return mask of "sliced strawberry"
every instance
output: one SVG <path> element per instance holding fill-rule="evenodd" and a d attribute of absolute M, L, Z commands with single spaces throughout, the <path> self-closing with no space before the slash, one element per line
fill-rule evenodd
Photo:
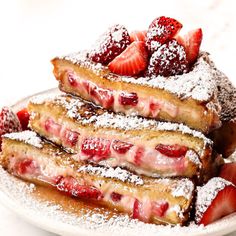
<path fill-rule="evenodd" d="M 235 185 L 236 185 L 236 162 L 234 163 L 225 163 L 225 164 L 221 166 L 219 177 L 221 177 L 231 182 Z"/>
<path fill-rule="evenodd" d="M 123 105 L 127 105 L 136 106 L 138 103 L 138 97 L 137 93 L 131 92 L 133 93 L 125 93 L 123 92 L 120 94 L 118 99 L 120 104 Z"/>
<path fill-rule="evenodd" d="M 132 218 L 135 219 L 141 219 L 141 215 L 142 203 L 137 199 L 135 199 L 133 207 L 133 213 Z"/>
<path fill-rule="evenodd" d="M 152 52 L 156 51 L 158 47 L 170 40 L 179 32 L 182 27 L 182 24 L 176 20 L 172 18 L 171 18 L 163 16 L 157 18 L 150 24 L 147 34 L 146 44 L 148 48 L 149 51 Z"/>
<path fill-rule="evenodd" d="M 27 108 L 23 108 L 23 109 L 17 112 L 17 115 L 19 120 L 21 124 L 22 130 L 27 130 L 28 128 L 29 120 L 30 116 L 28 111 Z"/>
<path fill-rule="evenodd" d="M 60 191 L 64 192 L 70 196 L 75 197 L 77 197 L 89 199 L 94 199 L 98 200 L 102 198 L 102 194 L 99 190 L 94 187 L 82 185 L 79 185 L 78 181 L 74 178 L 69 176 L 67 177 L 63 177 L 59 179 L 59 183 L 57 185 L 57 189 Z"/>
<path fill-rule="evenodd" d="M 110 140 L 107 140 L 102 138 L 90 137 L 92 138 L 87 138 L 83 140 L 81 148 L 82 153 L 83 153 L 91 158 L 96 158 L 97 161 L 99 161 L 103 159 L 109 158 L 110 154 L 110 144 L 111 144 Z"/>
<path fill-rule="evenodd" d="M 131 42 L 137 41 L 141 41 L 145 42 L 146 41 L 146 37 L 147 31 L 145 30 L 141 31 L 134 31 L 130 33 L 130 38 Z"/>
<path fill-rule="evenodd" d="M 160 47 L 152 54 L 148 68 L 148 72 L 147 70 L 149 76 L 159 76 L 157 75 L 168 76 L 182 74 L 188 71 L 188 63 L 186 59 L 186 55 L 184 47 L 178 43 L 176 39 L 172 39 Z"/>
<path fill-rule="evenodd" d="M 53 119 L 49 118 L 45 121 L 44 127 L 46 131 L 56 136 L 59 136 L 60 134 L 61 129 L 61 125 L 60 125 L 55 122 L 54 121 Z"/>
<path fill-rule="evenodd" d="M 100 36 L 99 40 L 96 43 L 96 44 L 89 54 L 89 56 L 94 62 L 103 63 L 101 64 L 106 65 L 110 62 L 123 51 L 124 51 L 126 47 L 130 44 L 130 38 L 129 34 L 127 30 L 124 26 L 116 24 L 108 29 L 104 34 Z"/>
<path fill-rule="evenodd" d="M 178 157 L 185 156 L 186 153 L 188 149 L 186 146 L 181 146 L 177 144 L 173 145 L 158 144 L 155 148 L 155 149 L 164 155 L 169 157 L 173 157 L 177 158 Z"/>
<path fill-rule="evenodd" d="M 140 166 L 142 162 L 142 158 L 144 154 L 144 148 L 142 147 L 138 147 L 135 154 L 134 159 L 134 163 L 139 166 L 139 164 Z"/>
<path fill-rule="evenodd" d="M 202 40 L 203 35 L 202 33 L 202 29 L 200 28 L 188 32 L 184 37 L 178 36 L 176 37 L 177 41 L 182 45 L 184 46 L 186 53 L 186 58 L 190 65 L 194 63 L 196 60 L 199 54 L 200 47 Z"/>
<path fill-rule="evenodd" d="M 236 211 L 236 187 L 229 182 L 221 178 L 217 177 L 213 178 L 205 185 L 198 190 L 196 205 L 196 220 L 198 224 L 207 225 L 219 219 Z"/>
<path fill-rule="evenodd" d="M 73 87 L 77 87 L 78 85 L 78 84 L 75 74 L 73 72 L 69 72 L 67 73 L 67 77 L 69 84 Z"/>
<path fill-rule="evenodd" d="M 152 206 L 152 210 L 153 214 L 159 217 L 163 217 L 168 209 L 169 207 L 169 203 L 167 202 L 153 202 Z"/>
<path fill-rule="evenodd" d="M 133 145 L 133 144 L 125 142 L 118 140 L 113 140 L 112 145 L 113 151 L 114 149 L 117 153 L 121 154 L 125 154 Z"/>
<path fill-rule="evenodd" d="M 121 194 L 114 192 L 112 192 L 110 196 L 113 201 L 115 202 L 119 202 L 121 200 L 122 196 Z"/>
<path fill-rule="evenodd" d="M 1 136 L 7 133 L 17 132 L 22 130 L 20 122 L 18 118 L 14 112 L 9 108 L 4 106 L 0 112 L 0 151 L 1 149 Z"/>
<path fill-rule="evenodd" d="M 21 175 L 30 174 L 35 174 L 35 170 L 37 169 L 37 165 L 34 160 L 29 159 L 25 159 L 23 160 L 18 163 L 17 164 L 15 168 L 15 169 L 17 173 L 17 174 Z"/>
<path fill-rule="evenodd" d="M 64 135 L 64 139 L 66 143 L 67 144 L 72 147 L 73 147 L 77 144 L 79 136 L 79 133 L 75 131 L 72 131 L 68 129 L 66 129 Z"/>
<path fill-rule="evenodd" d="M 108 66 L 111 71 L 112 72 L 120 75 L 124 75 L 131 76 L 139 74 L 141 72 L 146 69 L 147 65 L 148 55 L 146 50 L 145 43 L 141 41 L 135 41 L 129 45 L 124 51 L 111 62 Z"/>

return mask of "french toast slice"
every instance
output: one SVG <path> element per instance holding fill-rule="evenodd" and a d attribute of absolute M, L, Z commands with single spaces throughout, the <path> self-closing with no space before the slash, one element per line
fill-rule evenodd
<path fill-rule="evenodd" d="M 34 132 L 30 131 L 22 131 L 24 132 L 7 134 L 3 138 L 2 152 L 0 158 L 0 164 L 10 173 L 20 178 L 36 184 L 42 184 L 48 186 L 52 186 L 72 197 L 84 199 L 95 202 L 100 205 L 126 213 L 130 216 L 145 222 L 159 224 L 185 224 L 189 218 L 189 213 L 192 204 L 195 187 L 192 181 L 186 178 L 172 179 L 165 178 L 161 179 L 155 179 L 147 177 L 140 177 L 120 168 L 104 167 L 88 164 L 82 162 L 74 161 L 70 154 L 66 153 L 61 149 L 45 141 Z"/>
<path fill-rule="evenodd" d="M 212 142 L 201 133 L 190 129 L 183 125 L 157 121 L 148 119 L 109 112 L 79 98 L 75 98 L 69 95 L 62 94 L 53 98 L 34 98 L 29 102 L 28 109 L 30 115 L 30 127 L 42 136 L 55 143 L 62 146 L 66 150 L 73 153 L 72 157 L 76 160 L 83 160 L 113 167 L 119 166 L 124 167 L 139 174 L 155 177 L 166 177 L 175 176 L 196 177 L 200 180 L 206 180 L 210 177 L 213 170 L 216 170 L 217 161 L 212 154 Z"/>
<path fill-rule="evenodd" d="M 54 68 L 54 74 L 59 83 L 59 88 L 63 91 L 83 98 L 107 109 L 117 112 L 121 112 L 127 115 L 135 114 L 144 117 L 153 118 L 159 120 L 185 124 L 191 128 L 207 133 L 216 128 L 220 127 L 221 123 L 219 118 L 220 110 L 220 106 L 217 97 L 217 90 L 216 86 L 214 69 L 207 53 L 201 53 L 197 61 L 190 72 L 185 74 L 168 77 L 133 77 L 121 76 L 111 73 L 107 67 L 100 64 L 92 62 L 89 58 L 87 52 L 81 52 L 62 57 L 57 57 L 52 60 Z"/>

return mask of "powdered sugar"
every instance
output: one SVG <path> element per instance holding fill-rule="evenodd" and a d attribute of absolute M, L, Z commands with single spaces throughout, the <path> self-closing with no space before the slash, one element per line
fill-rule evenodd
<path fill-rule="evenodd" d="M 111 167 L 101 167 L 89 165 L 87 165 L 80 167 L 78 170 L 78 172 L 82 172 L 95 174 L 108 178 L 115 178 L 120 180 L 124 182 L 129 182 L 138 185 L 143 185 L 144 183 L 142 179 L 138 176 L 130 172 L 120 168 L 120 167 L 113 168 Z"/>
<path fill-rule="evenodd" d="M 202 164 L 199 157 L 196 153 L 196 152 L 192 150 L 188 150 L 185 156 L 191 161 L 197 165 L 197 166 L 201 167 L 202 165 Z"/>
<path fill-rule="evenodd" d="M 199 222 L 203 214 L 211 204 L 219 192 L 227 186 L 232 185 L 232 183 L 223 179 L 219 177 L 215 177 L 215 178 L 210 179 L 207 184 L 206 184 L 202 187 L 198 187 L 197 191 L 196 210 L 196 218 L 197 222 Z"/>
<path fill-rule="evenodd" d="M 29 144 L 38 148 L 42 148 L 43 147 L 42 142 L 42 140 L 35 132 L 27 130 L 25 131 L 20 132 L 16 133 L 13 133 L 5 134 L 3 137 L 14 140 L 21 141 L 27 144 Z"/>

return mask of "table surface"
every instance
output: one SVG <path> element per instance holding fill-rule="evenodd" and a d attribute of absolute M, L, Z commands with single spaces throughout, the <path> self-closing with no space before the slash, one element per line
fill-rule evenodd
<path fill-rule="evenodd" d="M 1 68 L 0 79 L 1 83 L 0 90 L 0 106 L 7 104 L 13 104 L 20 98 L 57 86 L 57 84 L 52 74 L 52 68 L 49 61 L 56 55 L 60 55 L 89 47 L 101 32 L 105 31 L 108 26 L 118 22 L 125 25 L 131 30 L 146 29 L 150 22 L 156 17 L 162 15 L 172 16 L 184 23 L 184 30 L 193 29 L 199 27 L 203 28 L 204 36 L 202 48 L 210 52 L 217 66 L 227 74 L 235 84 L 236 80 L 234 75 L 236 48 L 232 42 L 236 42 L 236 33 L 235 26 L 236 18 L 234 0 L 213 0 L 199 1 L 181 0 L 177 1 L 171 0 L 167 0 L 161 3 L 155 0 L 139 1 L 135 1 L 135 9 L 133 5 L 134 1 L 120 0 L 116 6 L 108 0 L 93 1 L 89 0 L 85 1 L 47 0 L 38 1 L 22 0 L 0 1 L 0 27 L 1 31 L 0 44 L 0 62 Z M 8 236 L 14 235 L 21 236 L 33 235 L 36 236 L 46 236 L 53 235 L 28 224 L 4 207 L 0 205 L 0 229 L 1 235 Z M 236 232 L 230 235 L 236 236 Z"/>

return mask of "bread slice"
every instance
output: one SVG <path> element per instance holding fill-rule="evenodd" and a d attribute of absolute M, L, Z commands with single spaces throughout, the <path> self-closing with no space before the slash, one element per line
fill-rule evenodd
<path fill-rule="evenodd" d="M 236 148 L 236 89 L 227 76 L 220 71 L 216 70 L 217 85 L 218 93 L 218 98 L 222 108 L 222 110 L 220 118 L 222 122 L 222 126 L 218 129 L 214 130 L 210 135 L 210 136 L 214 142 L 214 148 L 225 157 L 229 157 L 233 153 L 235 152 Z"/>
<path fill-rule="evenodd" d="M 217 92 L 214 73 L 215 67 L 213 67 L 207 53 L 201 53 L 192 70 L 188 73 L 181 75 L 169 77 L 139 77 L 139 78 L 120 76 L 112 73 L 105 67 L 98 63 L 91 62 L 86 52 L 81 52 L 63 57 L 57 57 L 52 60 L 54 68 L 54 75 L 59 82 L 59 86 L 62 91 L 76 95 L 114 112 L 121 112 L 127 115 L 134 114 L 144 117 L 153 118 L 158 120 L 182 123 L 192 128 L 200 131 L 206 133 L 222 125 L 219 118 L 220 110 L 220 106 L 217 97 Z"/>
<path fill-rule="evenodd" d="M 70 154 L 51 144 L 46 142 L 35 133 L 31 131 L 26 131 L 19 133 L 13 133 L 5 135 L 3 139 L 2 153 L 0 157 L 0 164 L 10 173 L 18 177 L 36 184 L 42 184 L 48 186 L 52 186 L 65 193 L 76 198 L 84 198 L 90 201 L 93 201 L 100 205 L 126 213 L 130 216 L 146 222 L 158 224 L 185 224 L 189 218 L 189 213 L 192 204 L 195 187 L 192 181 L 186 178 L 174 179 L 154 179 L 147 177 L 140 177 L 120 168 L 104 167 L 88 164 L 82 162 L 74 161 Z"/>
<path fill-rule="evenodd" d="M 47 99 L 35 98 L 29 102 L 28 109 L 31 115 L 30 122 L 30 127 L 42 136 L 55 143 L 62 146 L 68 151 L 74 154 L 72 157 L 76 160 L 85 160 L 103 165 L 116 166 L 124 167 L 139 174 L 155 177 L 179 176 L 192 177 L 197 177 L 201 180 L 207 180 L 211 175 L 212 171 L 216 170 L 217 161 L 212 155 L 212 142 L 201 133 L 190 129 L 183 125 L 169 123 L 165 123 L 147 119 L 109 112 L 92 104 L 68 95 L 62 95 Z"/>

